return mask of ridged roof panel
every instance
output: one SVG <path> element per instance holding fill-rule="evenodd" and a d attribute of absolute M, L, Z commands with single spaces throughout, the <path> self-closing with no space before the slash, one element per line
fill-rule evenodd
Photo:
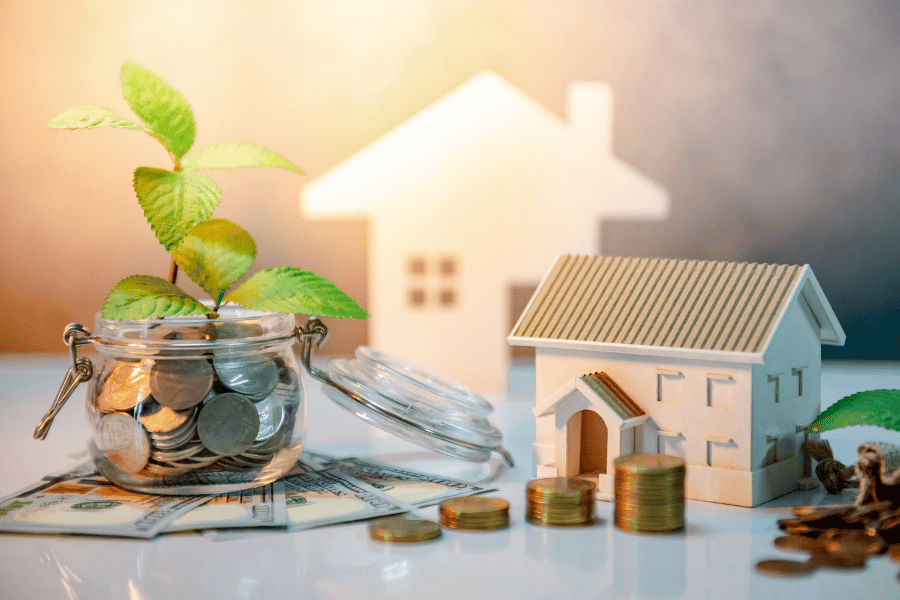
<path fill-rule="evenodd" d="M 646 258 L 564 255 L 557 261 L 512 333 L 515 337 L 748 353 L 761 353 L 803 270 L 803 266 L 794 266 Z"/>

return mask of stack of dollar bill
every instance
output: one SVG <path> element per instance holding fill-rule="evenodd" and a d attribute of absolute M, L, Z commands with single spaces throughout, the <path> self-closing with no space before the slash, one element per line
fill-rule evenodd
<path fill-rule="evenodd" d="M 151 538 L 163 533 L 197 529 L 213 540 L 235 539 L 279 531 L 293 531 L 402 513 L 439 503 L 446 499 L 482 493 L 489 489 L 444 477 L 356 458 L 336 458 L 315 452 L 304 452 L 292 471 L 275 482 L 252 489 L 214 496 L 164 496 L 130 492 L 111 483 L 97 472 L 93 464 L 86 463 L 66 472 L 47 476 L 39 482 L 0 500 L 0 532 L 78 534 Z"/>

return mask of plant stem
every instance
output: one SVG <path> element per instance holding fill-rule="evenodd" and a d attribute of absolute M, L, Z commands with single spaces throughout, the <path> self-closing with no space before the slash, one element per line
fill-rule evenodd
<path fill-rule="evenodd" d="M 178 272 L 178 265 L 173 258 L 170 265 L 169 280 L 174 286 L 176 283 Z"/>

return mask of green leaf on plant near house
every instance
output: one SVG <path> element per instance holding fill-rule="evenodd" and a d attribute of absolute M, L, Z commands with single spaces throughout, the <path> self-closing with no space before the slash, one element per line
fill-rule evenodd
<path fill-rule="evenodd" d="M 133 182 L 135 191 L 145 215 L 161 244 L 169 251 L 178 244 L 196 224 L 209 218 L 220 199 L 221 193 L 215 182 L 205 177 L 191 173 L 170 171 L 140 166 L 135 172 Z"/>
<path fill-rule="evenodd" d="M 831 430 L 848 426 L 859 425 L 871 425 L 900 431 L 900 390 L 876 390 L 859 392 L 843 398 L 823 411 L 816 420 L 807 427 L 807 433 L 813 433 Z"/>
<path fill-rule="evenodd" d="M 51 129 L 67 129 L 72 130 L 104 127 L 146 131 L 145 127 L 125 117 L 119 116 L 107 109 L 95 106 L 77 106 L 64 111 L 52 119 L 46 126 Z"/>
<path fill-rule="evenodd" d="M 213 169 L 243 167 L 266 166 L 282 168 L 300 174 L 305 174 L 301 168 L 269 149 L 254 144 L 237 142 L 226 142 L 211 145 L 193 152 L 184 158 L 181 165 L 185 169 Z"/>
<path fill-rule="evenodd" d="M 169 316 L 215 314 L 181 289 L 162 278 L 143 275 L 133 275 L 124 279 L 117 284 L 107 297 L 101 313 L 102 318 L 114 320 L 128 320 L 165 317 Z"/>
<path fill-rule="evenodd" d="M 219 303 L 227 290 L 251 267 L 256 255 L 256 246 L 251 236 L 243 229 L 235 224 L 223 219 L 209 219 L 196 224 L 173 251 L 173 258 L 186 275 Z"/>
<path fill-rule="evenodd" d="M 193 114 L 187 102 L 175 89 L 152 73 L 133 63 L 125 63 L 122 68 L 122 87 L 125 98 L 133 110 L 174 156 L 180 158 L 189 150 L 194 141 L 196 130 Z"/>
<path fill-rule="evenodd" d="M 308 271 L 283 266 L 256 273 L 224 299 L 252 309 L 276 312 L 296 313 L 335 318 L 366 318 L 370 315 L 331 282 Z"/>

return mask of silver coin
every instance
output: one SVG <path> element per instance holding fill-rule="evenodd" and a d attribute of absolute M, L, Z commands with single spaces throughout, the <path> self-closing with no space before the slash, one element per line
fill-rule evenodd
<path fill-rule="evenodd" d="M 252 401 L 243 395 L 235 393 L 225 393 L 217 396 L 204 404 L 198 417 L 197 430 L 200 439 L 209 450 L 221 456 L 234 456 L 248 449 L 255 441 L 260 425 L 259 415 Z"/>
<path fill-rule="evenodd" d="M 138 362 L 122 361 L 116 361 L 97 390 L 96 405 L 103 412 L 128 411 L 150 397 L 149 371 L 152 363 L 148 360 L 142 360 Z"/>
<path fill-rule="evenodd" d="M 99 447 L 110 461 L 124 472 L 131 473 L 136 473 L 142 470 L 147 463 L 150 453 L 150 442 L 146 432 L 139 422 L 124 412 L 118 412 L 102 416 L 98 425 L 97 442 Z"/>
<path fill-rule="evenodd" d="M 174 410 L 184 410 L 199 404 L 206 396 L 212 387 L 213 381 L 213 370 L 211 366 L 206 360 L 197 359 L 191 360 L 179 359 L 159 360 L 155 362 L 150 372 L 150 386 L 153 397 L 159 403 Z"/>
<path fill-rule="evenodd" d="M 276 392 L 267 397 L 266 399 L 256 403 L 255 407 L 258 413 L 260 420 L 259 430 L 255 439 L 255 443 L 267 440 L 273 437 L 283 424 L 285 420 L 285 405 L 281 395 Z"/>
<path fill-rule="evenodd" d="M 279 382 L 279 375 L 277 365 L 272 359 L 261 356 L 226 356 L 217 356 L 213 361 L 213 366 L 220 382 L 229 389 L 253 400 L 263 400 L 271 394 Z"/>
<path fill-rule="evenodd" d="M 204 448 L 203 444 L 198 443 L 194 445 L 187 445 L 171 451 L 155 449 L 151 451 L 150 458 L 158 462 L 165 463 L 183 460 L 200 453 Z"/>
<path fill-rule="evenodd" d="M 183 432 L 177 437 L 161 437 L 151 434 L 151 442 L 154 447 L 163 450 L 173 450 L 182 446 L 196 439 L 196 421 L 190 427 Z"/>

